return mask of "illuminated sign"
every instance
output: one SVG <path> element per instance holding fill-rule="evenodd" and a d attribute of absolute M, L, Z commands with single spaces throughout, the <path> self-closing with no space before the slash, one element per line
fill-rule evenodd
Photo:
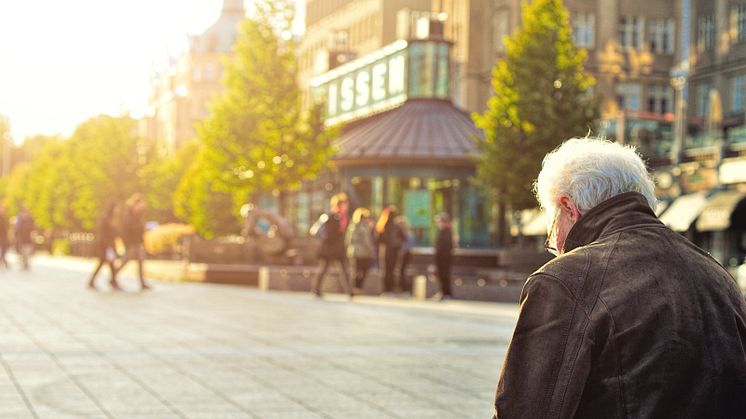
<path fill-rule="evenodd" d="M 328 126 L 358 118 L 365 117 L 401 104 L 411 97 L 448 99 L 449 95 L 448 83 L 449 55 L 449 44 L 441 41 L 426 41 L 409 43 L 405 41 L 397 41 L 374 53 L 350 62 L 312 79 L 311 85 L 315 95 L 326 102 L 326 115 L 325 124 Z"/>

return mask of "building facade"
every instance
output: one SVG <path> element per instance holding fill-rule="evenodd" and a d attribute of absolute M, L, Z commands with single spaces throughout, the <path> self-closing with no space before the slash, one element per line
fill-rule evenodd
<path fill-rule="evenodd" d="M 573 37 L 577 46 L 587 50 L 588 58 L 585 68 L 596 80 L 595 93 L 601 98 L 601 118 L 606 121 L 615 120 L 623 110 L 632 115 L 672 115 L 674 108 L 674 93 L 670 83 L 670 70 L 674 66 L 681 47 L 679 42 L 681 9 L 678 2 L 673 0 L 567 0 L 563 3 L 569 11 Z M 454 41 L 455 104 L 471 111 L 482 112 L 491 94 L 491 71 L 496 61 L 504 57 L 506 51 L 504 39 L 515 32 L 521 25 L 521 0 L 432 0 L 432 10 L 446 14 L 445 30 L 446 38 Z M 607 126 L 604 133 L 617 134 Z"/>
<path fill-rule="evenodd" d="M 308 0 L 306 4 L 305 31 L 299 47 L 299 84 L 304 89 L 306 104 L 311 102 L 311 92 L 308 88 L 310 79 L 358 57 L 374 52 L 398 39 L 406 39 L 396 30 L 401 11 L 426 12 L 430 10 L 430 0 Z"/>
<path fill-rule="evenodd" d="M 732 271 L 746 259 L 746 124 L 744 120 L 744 97 L 746 90 L 746 2 L 723 0 L 689 0 L 690 12 L 688 16 L 689 37 L 687 99 L 687 113 L 683 123 L 686 127 L 681 139 L 681 152 L 675 156 L 676 164 L 659 170 L 674 193 L 675 198 L 662 217 L 665 222 L 691 239 Z"/>
<path fill-rule="evenodd" d="M 200 35 L 190 37 L 189 51 L 170 61 L 165 71 L 154 75 L 151 84 L 151 92 L 148 111 L 141 125 L 142 135 L 162 154 L 171 154 L 187 141 L 196 137 L 195 125 L 207 116 L 209 102 L 222 92 L 223 57 L 232 54 L 232 49 L 237 37 L 239 24 L 247 16 L 242 0 L 224 0 L 220 16 L 216 22 Z"/>

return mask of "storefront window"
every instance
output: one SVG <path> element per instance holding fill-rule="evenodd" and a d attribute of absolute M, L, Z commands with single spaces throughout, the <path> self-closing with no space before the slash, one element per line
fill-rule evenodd
<path fill-rule="evenodd" d="M 296 210 L 297 212 L 295 221 L 296 225 L 297 231 L 302 233 L 308 231 L 312 223 L 310 216 L 310 203 L 309 194 L 306 192 L 298 192 L 296 199 Z"/>
<path fill-rule="evenodd" d="M 314 221 L 322 214 L 326 212 L 327 210 L 325 203 L 324 204 L 325 199 L 324 198 L 325 196 L 323 191 L 318 190 L 311 193 L 311 216 Z"/>
<path fill-rule="evenodd" d="M 459 228 L 460 247 L 471 248 L 482 248 L 490 246 L 490 238 L 488 226 L 488 215 L 485 210 L 485 201 L 475 186 L 471 185 L 466 185 L 460 189 L 460 195 Z"/>
<path fill-rule="evenodd" d="M 450 63 L 449 54 L 449 47 L 445 44 L 438 44 L 437 75 L 436 96 L 439 98 L 445 99 L 449 98 L 449 61 Z"/>
<path fill-rule="evenodd" d="M 371 205 L 370 209 L 372 214 L 380 214 L 383 208 L 383 178 L 379 177 L 374 177 L 372 180 Z"/>
<path fill-rule="evenodd" d="M 489 214 L 485 207 L 484 199 L 475 186 L 469 184 L 467 179 L 458 178 L 380 177 L 369 177 L 361 176 L 352 178 L 350 194 L 358 201 L 356 205 L 369 208 L 374 217 L 378 217 L 383 207 L 389 205 L 395 206 L 399 214 L 405 217 L 410 226 L 415 239 L 415 247 L 430 247 L 434 245 L 437 233 L 437 227 L 434 220 L 436 215 L 443 212 L 447 213 L 452 217 L 454 238 L 459 248 L 482 248 L 491 246 Z"/>
<path fill-rule="evenodd" d="M 436 45 L 432 43 L 416 43 L 411 45 L 409 52 L 409 77 L 411 81 L 409 88 L 409 97 L 434 97 L 434 90 L 435 73 L 437 70 L 435 56 L 435 49 Z"/>
<path fill-rule="evenodd" d="M 419 246 L 429 245 L 429 235 L 433 220 L 432 208 L 430 204 L 432 195 L 430 190 L 423 189 L 412 189 L 404 191 L 403 213 L 407 220 L 415 236 L 415 244 Z"/>

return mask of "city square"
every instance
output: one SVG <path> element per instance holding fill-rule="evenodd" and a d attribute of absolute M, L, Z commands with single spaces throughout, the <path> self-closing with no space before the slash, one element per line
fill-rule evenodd
<path fill-rule="evenodd" d="M 39 256 L 32 261 L 31 271 L 5 270 L 0 272 L 0 348 L 3 395 L 0 405 L 0 417 L 183 418 L 234 418 L 457 417 L 489 417 L 501 363 L 517 316 L 517 304 L 465 302 L 422 302 L 374 297 L 357 297 L 352 301 L 336 293 L 319 300 L 305 293 L 261 292 L 254 288 L 222 285 L 153 282 L 153 291 L 139 292 L 134 278 L 128 275 L 121 280 L 124 291 L 109 291 L 105 283 L 99 292 L 84 289 L 93 261 Z"/>
<path fill-rule="evenodd" d="M 149 1 L 36 0 L 32 2 L 0 2 L 0 234 L 0 419 L 7 418 L 623 418 L 746 418 L 746 82 L 746 0 L 271 0 Z"/>

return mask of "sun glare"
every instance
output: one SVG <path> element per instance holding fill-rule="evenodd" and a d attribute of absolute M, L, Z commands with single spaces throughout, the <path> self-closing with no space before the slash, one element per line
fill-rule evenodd
<path fill-rule="evenodd" d="M 188 46 L 188 35 L 201 33 L 216 20 L 220 13 L 223 1 L 143 0 L 115 1 L 72 0 L 62 2 L 55 0 L 40 0 L 31 2 L 0 2 L 0 114 L 10 118 L 14 141 L 20 143 L 27 135 L 61 133 L 66 136 L 80 123 L 89 117 L 102 113 L 117 115 L 128 112 L 142 114 L 149 92 L 149 81 L 153 72 L 164 67 L 169 57 L 182 51 Z"/>

